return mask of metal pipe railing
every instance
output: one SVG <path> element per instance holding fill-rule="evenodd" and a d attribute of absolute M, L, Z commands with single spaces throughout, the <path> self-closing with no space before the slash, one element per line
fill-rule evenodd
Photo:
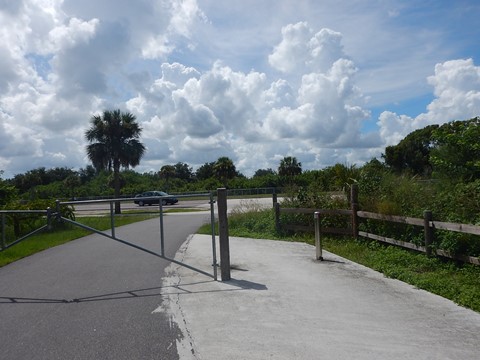
<path fill-rule="evenodd" d="M 320 212 L 316 211 L 314 214 L 314 218 L 315 236 L 316 257 L 317 260 L 319 260 L 323 261 L 322 246 L 321 238 L 320 219 Z"/>
<path fill-rule="evenodd" d="M 56 208 L 54 212 L 49 208 L 46 210 L 0 210 L 2 228 L 0 242 L 1 250 L 6 249 L 41 231 L 51 228 L 53 216 L 59 221 L 63 221 L 78 226 L 87 230 L 110 238 L 114 240 L 137 249 L 172 262 L 211 277 L 217 280 L 217 267 L 215 229 L 214 198 L 214 192 L 211 193 L 195 194 L 146 197 L 141 199 L 155 200 L 159 199 L 160 225 L 160 253 L 147 249 L 127 241 L 118 238 L 115 233 L 115 218 L 114 203 L 119 201 L 122 202 L 138 200 L 138 198 L 104 199 L 94 200 L 70 201 L 64 201 L 56 200 Z M 175 198 L 208 197 L 210 206 L 212 229 L 212 246 L 213 268 L 213 276 L 207 272 L 176 260 L 166 256 L 165 251 L 165 246 L 163 216 L 164 216 L 162 198 L 168 198 L 174 196 Z M 71 205 L 102 204 L 102 203 L 109 204 L 111 221 L 111 234 L 95 229 L 89 226 L 68 218 L 62 216 L 61 206 Z M 8 214 L 43 214 L 47 217 L 45 225 L 20 238 L 9 244 L 6 243 L 6 218 Z"/>

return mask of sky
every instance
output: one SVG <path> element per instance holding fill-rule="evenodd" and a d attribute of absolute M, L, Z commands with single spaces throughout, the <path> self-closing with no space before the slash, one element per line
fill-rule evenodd
<path fill-rule="evenodd" d="M 158 172 L 163 165 L 186 163 L 195 170 L 202 165 L 227 155 L 243 175 L 251 176 L 259 169 L 278 169 L 281 158 L 295 156 L 305 170 L 321 169 L 338 163 L 360 166 L 373 158 L 381 158 L 386 146 L 395 145 L 412 131 L 430 125 L 480 116 L 480 2 L 476 0 L 344 0 L 15 0 L 0 0 L 0 177 L 6 179 L 36 168 L 66 167 L 77 170 L 90 164 L 86 151 L 85 131 L 90 127 L 90 118 L 107 110 L 119 109 L 133 114 L 142 128 L 141 139 L 147 150 L 135 172 Z"/>

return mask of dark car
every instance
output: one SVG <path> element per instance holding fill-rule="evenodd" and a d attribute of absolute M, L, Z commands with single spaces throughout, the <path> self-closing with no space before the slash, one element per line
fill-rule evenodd
<path fill-rule="evenodd" d="M 162 191 L 148 191 L 141 194 L 137 194 L 135 197 L 134 203 L 140 206 L 158 204 L 161 198 L 162 205 L 172 204 L 171 205 L 178 203 L 178 199 L 173 196 L 166 193 Z"/>

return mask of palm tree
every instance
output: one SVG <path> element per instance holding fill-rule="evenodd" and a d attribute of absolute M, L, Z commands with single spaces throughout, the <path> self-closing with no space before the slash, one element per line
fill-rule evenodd
<path fill-rule="evenodd" d="M 227 187 L 227 185 L 228 179 L 232 179 L 236 174 L 236 170 L 235 166 L 230 158 L 226 157 L 221 157 L 215 162 L 214 167 L 214 171 L 216 175 L 220 178 L 224 186 Z"/>
<path fill-rule="evenodd" d="M 302 173 L 301 162 L 297 161 L 296 157 L 287 156 L 289 157 L 285 157 L 280 161 L 280 165 L 278 169 L 278 172 L 280 176 L 292 177 L 296 175 L 298 175 Z"/>
<path fill-rule="evenodd" d="M 104 170 L 113 170 L 114 180 L 114 190 L 115 198 L 120 197 L 120 167 L 128 168 L 130 166 L 134 167 L 138 165 L 147 148 L 139 141 L 142 129 L 136 121 L 135 116 L 128 112 L 123 113 L 119 110 L 113 111 L 104 111 L 102 116 L 92 116 L 91 121 L 91 126 L 85 133 L 85 137 L 90 144 L 86 147 L 87 154 L 93 165 L 97 171 Z M 120 214 L 120 203 L 116 201 L 115 208 L 115 212 Z"/>

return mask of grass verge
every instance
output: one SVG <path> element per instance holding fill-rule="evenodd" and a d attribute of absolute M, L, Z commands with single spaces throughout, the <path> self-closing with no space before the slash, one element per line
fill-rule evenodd
<path fill-rule="evenodd" d="M 324 249 L 340 256 L 378 271 L 388 277 L 397 279 L 417 287 L 451 300 L 460 305 L 471 309 L 480 313 L 480 267 L 472 264 L 464 264 L 438 258 L 429 258 L 423 254 L 388 245 L 384 245 L 374 241 L 360 240 L 344 237 L 326 237 L 322 239 Z M 229 234 L 233 236 L 275 240 L 304 242 L 314 245 L 314 234 L 292 235 L 280 234 L 275 231 L 273 210 L 247 209 L 235 210 L 229 218 Z M 209 235 L 211 229 L 209 225 L 202 227 L 198 232 Z"/>
<path fill-rule="evenodd" d="M 12 247 L 0 252 L 0 267 L 4 266 L 17 260 L 41 251 L 82 237 L 90 234 L 92 232 L 79 227 L 71 225 L 64 225 L 52 231 L 45 231 L 28 238 Z M 104 217 L 84 217 L 77 219 L 83 224 L 102 231 L 110 229 L 111 224 L 109 215 Z M 152 215 L 141 215 L 137 216 L 115 216 L 115 225 L 120 226 L 149 219 L 153 217 Z"/>

